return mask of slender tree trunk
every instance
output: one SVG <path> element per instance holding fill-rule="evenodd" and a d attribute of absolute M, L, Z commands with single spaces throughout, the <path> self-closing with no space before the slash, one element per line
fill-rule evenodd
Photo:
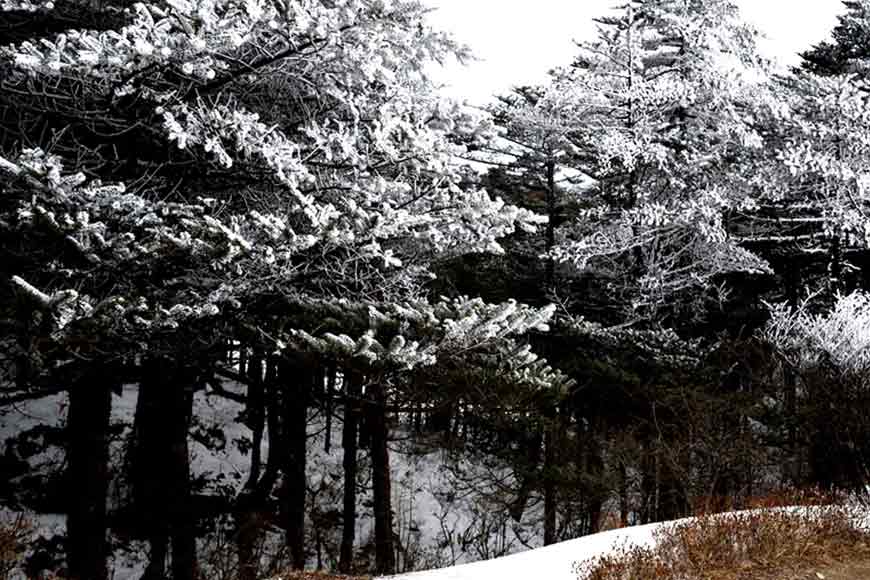
<path fill-rule="evenodd" d="M 627 465 L 623 462 L 620 467 L 619 496 L 620 494 L 620 523 L 621 527 L 627 527 L 629 523 L 630 510 L 629 506 L 628 489 L 628 480 Z"/>
<path fill-rule="evenodd" d="M 261 447 L 265 424 L 265 409 L 263 374 L 263 359 L 259 351 L 254 351 L 248 366 L 248 380 L 246 410 L 246 417 L 248 425 L 252 431 L 251 461 L 248 481 L 245 487 L 252 490 L 259 481 L 262 461 L 261 454 Z"/>
<path fill-rule="evenodd" d="M 836 295 L 844 290 L 845 286 L 842 275 L 842 253 L 841 242 L 839 236 L 835 236 L 831 242 L 830 280 L 831 305 L 834 304 Z"/>
<path fill-rule="evenodd" d="M 259 511 L 260 505 L 255 493 L 244 490 L 236 501 L 236 511 L 235 515 L 236 525 L 236 547 L 238 559 L 238 580 L 257 580 L 259 568 L 256 556 L 256 546 L 261 530 L 259 519 Z"/>
<path fill-rule="evenodd" d="M 255 349 L 250 359 L 247 370 L 248 381 L 246 407 L 246 421 L 252 432 L 251 461 L 248 480 L 236 499 L 234 509 L 236 527 L 235 532 L 239 580 L 256 580 L 258 572 L 258 564 L 256 560 L 256 544 L 260 534 L 259 513 L 261 509 L 260 478 L 262 466 L 261 448 L 265 427 L 265 382 L 263 378 L 263 358 L 261 352 Z"/>
<path fill-rule="evenodd" d="M 550 292 L 554 291 L 555 278 L 555 269 L 554 260 L 549 254 L 555 246 L 555 199 L 556 195 L 555 182 L 555 161 L 551 156 L 547 161 L 546 165 L 547 187 L 547 212 L 548 220 L 546 230 L 546 251 L 548 255 L 546 262 L 545 285 L 545 292 Z"/>
<path fill-rule="evenodd" d="M 193 580 L 198 575 L 195 546 L 195 528 L 190 506 L 188 431 L 191 412 L 195 370 L 166 359 L 151 359 L 143 362 L 143 378 L 140 385 L 135 422 L 136 452 L 134 470 L 134 491 L 138 512 L 147 534 L 151 548 L 150 562 L 142 579 L 164 580 L 168 543 L 172 543 L 172 580 Z"/>
<path fill-rule="evenodd" d="M 331 449 L 333 402 L 334 392 L 337 376 L 337 370 L 334 364 L 326 368 L 327 376 L 324 397 L 325 419 L 326 423 L 325 428 L 324 451 L 327 455 Z"/>
<path fill-rule="evenodd" d="M 536 483 L 538 469 L 541 458 L 541 449 L 543 437 L 540 431 L 536 431 L 525 443 L 524 448 L 524 457 L 518 459 L 522 464 L 518 474 L 520 485 L 516 498 L 510 508 L 510 515 L 516 522 L 520 521 L 527 505 L 530 494 Z"/>
<path fill-rule="evenodd" d="M 579 469 L 578 479 L 589 483 L 583 488 L 587 498 L 587 509 L 589 525 L 586 533 L 597 533 L 601 527 L 602 521 L 603 496 L 601 492 L 603 484 L 604 463 L 594 437 L 595 430 L 586 422 L 579 409 L 575 411 L 575 437 L 577 444 L 576 452 L 578 456 L 575 462 Z M 574 405 L 577 405 L 575 393 Z"/>
<path fill-rule="evenodd" d="M 373 383 L 369 388 L 370 401 L 368 407 L 372 467 L 373 505 L 375 529 L 375 548 L 376 572 L 381 575 L 394 574 L 396 564 L 394 551 L 391 500 L 391 484 L 388 446 L 388 430 L 386 420 L 386 401 L 383 385 Z"/>
<path fill-rule="evenodd" d="M 106 539 L 107 523 L 108 461 L 108 432 L 111 409 L 111 383 L 98 375 L 109 369 L 96 369 L 85 374 L 70 391 L 69 419 L 67 428 L 69 435 L 68 469 L 69 491 L 67 497 L 69 501 L 67 525 L 68 529 L 68 557 L 70 578 L 77 580 L 105 580 L 107 576 L 106 560 L 109 551 Z"/>
<path fill-rule="evenodd" d="M 143 575 L 140 580 L 166 580 L 166 572 L 165 567 L 168 554 L 169 535 L 168 528 L 162 528 L 160 529 L 154 529 L 149 535 L 148 540 L 150 549 L 149 558 L 149 562 Z"/>
<path fill-rule="evenodd" d="M 550 423 L 545 427 L 545 455 L 542 473 L 544 502 L 544 545 L 549 545 L 556 542 L 556 517 L 557 507 L 555 473 L 556 467 L 556 453 L 557 439 L 556 434 L 557 428 L 553 423 L 558 419 L 552 418 Z"/>
<path fill-rule="evenodd" d="M 142 364 L 142 378 L 139 388 L 134 423 L 134 455 L 132 476 L 135 508 L 140 523 L 148 540 L 150 549 L 149 562 L 141 580 L 163 580 L 166 576 L 165 568 L 168 551 L 169 527 L 165 504 L 167 491 L 164 485 L 166 474 L 153 466 L 164 464 L 167 446 L 167 434 L 161 423 L 164 407 L 161 395 L 163 391 L 169 388 L 161 383 L 161 365 L 166 361 L 147 359 Z"/>
<path fill-rule="evenodd" d="M 245 489 L 238 497 L 236 503 L 236 547 L 239 563 L 238 568 L 239 580 L 257 580 L 259 571 L 259 564 L 257 560 L 256 547 L 262 533 L 262 513 L 267 508 L 266 501 L 275 484 L 280 470 L 281 452 L 283 442 L 280 429 L 280 416 L 282 412 L 279 396 L 277 362 L 275 355 L 265 359 L 265 376 L 257 389 L 255 384 L 253 392 L 249 387 L 249 407 L 255 413 L 260 412 L 258 417 L 252 417 L 254 424 L 253 443 L 255 449 L 259 448 L 263 438 L 263 422 L 266 422 L 269 444 L 265 471 L 260 478 L 261 466 L 252 458 L 251 474 Z M 257 368 L 263 363 L 257 363 Z M 255 409 L 259 404 L 259 411 Z"/>
<path fill-rule="evenodd" d="M 257 495 L 261 498 L 267 497 L 271 492 L 276 482 L 281 465 L 282 457 L 280 451 L 284 440 L 282 432 L 282 417 L 283 411 L 281 393 L 282 391 L 278 383 L 278 370 L 279 362 L 276 356 L 272 356 L 267 361 L 264 385 L 264 394 L 268 439 L 268 454 L 266 470 L 257 486 Z"/>
<path fill-rule="evenodd" d="M 285 387 L 284 410 L 284 419 L 283 423 L 286 449 L 284 468 L 285 481 L 282 498 L 286 542 L 291 554 L 293 569 L 304 569 L 306 561 L 305 548 L 305 506 L 307 485 L 306 472 L 306 462 L 307 414 L 311 388 L 313 381 L 311 370 L 285 360 L 281 370 L 280 379 Z"/>
<path fill-rule="evenodd" d="M 360 411 L 360 392 L 359 377 L 345 370 L 344 375 L 345 398 L 344 411 L 344 422 L 342 434 L 344 483 L 343 496 L 343 518 L 342 537 L 340 549 L 339 568 L 340 573 L 349 574 L 352 566 L 356 524 L 356 497 L 358 420 Z"/>
<path fill-rule="evenodd" d="M 800 468 L 797 445 L 797 378 L 796 370 L 787 362 L 783 360 L 783 377 L 785 412 L 786 438 L 786 456 L 783 468 L 785 478 L 794 484 L 798 483 Z M 792 308 L 797 308 L 799 301 L 799 287 L 801 280 L 801 272 L 799 266 L 791 267 L 784 265 L 786 269 L 786 297 L 788 305 Z"/>
<path fill-rule="evenodd" d="M 177 368 L 174 382 L 168 386 L 167 393 L 169 397 L 167 407 L 168 415 L 165 420 L 165 426 L 170 436 L 170 451 L 166 468 L 169 479 L 167 487 L 169 491 L 169 519 L 172 542 L 172 570 L 173 580 L 195 580 L 198 576 L 194 514 L 191 509 L 190 469 L 189 460 L 188 434 L 192 410 L 194 377 L 194 370 L 189 368 Z"/>
<path fill-rule="evenodd" d="M 240 342 L 239 347 L 239 365 L 238 370 L 239 374 L 243 376 L 246 374 L 248 362 L 248 350 L 246 345 L 242 342 Z"/>

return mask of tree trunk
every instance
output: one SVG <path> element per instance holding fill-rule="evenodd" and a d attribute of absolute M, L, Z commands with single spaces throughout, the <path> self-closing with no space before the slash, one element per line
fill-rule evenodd
<path fill-rule="evenodd" d="M 305 507 L 307 483 L 306 474 L 306 463 L 307 413 L 311 388 L 313 381 L 311 370 L 285 360 L 282 365 L 280 379 L 285 388 L 283 432 L 285 439 L 286 455 L 283 469 L 285 478 L 282 496 L 282 509 L 284 521 L 286 542 L 291 554 L 292 568 L 299 570 L 304 569 L 306 561 L 305 550 Z M 289 381 L 294 381 L 291 387 Z"/>
<path fill-rule="evenodd" d="M 279 472 L 280 450 L 282 446 L 279 421 L 281 410 L 279 406 L 277 380 L 277 362 L 274 356 L 265 359 L 265 377 L 257 381 L 263 374 L 249 372 L 252 382 L 248 390 L 248 400 L 249 418 L 252 422 L 253 438 L 253 449 L 257 454 L 252 456 L 251 472 L 245 488 L 236 500 L 235 513 L 239 580 L 257 580 L 259 571 L 259 564 L 257 560 L 256 547 L 262 533 L 262 513 L 266 508 L 266 500 L 273 488 Z M 258 451 L 262 442 L 265 422 L 268 429 L 269 449 L 265 472 L 260 476 L 262 460 Z M 250 363 L 262 372 L 263 360 Z"/>
<path fill-rule="evenodd" d="M 519 522 L 525 510 L 530 494 L 536 483 L 539 464 L 541 457 L 541 449 L 543 437 L 540 430 L 536 430 L 534 434 L 525 442 L 524 457 L 518 458 L 521 463 L 520 469 L 515 470 L 518 472 L 517 477 L 520 481 L 520 487 L 518 491 L 517 496 L 510 508 L 510 514 L 514 521 Z"/>
<path fill-rule="evenodd" d="M 359 377 L 345 370 L 344 377 L 345 394 L 344 415 L 344 422 L 342 434 L 344 483 L 343 496 L 343 518 L 342 537 L 340 549 L 339 571 L 344 574 L 350 573 L 352 565 L 356 523 L 356 488 L 357 466 L 357 432 L 360 409 L 360 392 Z"/>
<path fill-rule="evenodd" d="M 283 411 L 281 394 L 282 390 L 278 383 L 278 370 L 279 362 L 277 357 L 272 356 L 267 361 L 264 388 L 265 409 L 269 444 L 266 470 L 257 486 L 256 493 L 261 498 L 268 497 L 274 486 L 280 470 L 282 457 L 280 451 L 284 439 L 282 433 L 282 420 Z"/>
<path fill-rule="evenodd" d="M 172 566 L 173 580 L 193 580 L 197 575 L 197 569 L 193 515 L 190 511 L 189 455 L 187 440 L 192 403 L 193 369 L 180 367 L 176 362 L 163 359 L 153 359 L 143 362 L 143 376 L 139 391 L 135 421 L 134 494 L 137 510 L 151 547 L 150 562 L 142 578 L 146 580 L 163 580 L 165 576 L 165 564 L 168 542 L 172 542 Z"/>
<path fill-rule="evenodd" d="M 557 428 L 553 423 L 557 420 L 554 416 L 545 429 L 545 454 L 542 474 L 544 502 L 544 545 L 549 545 L 556 542 L 556 484 L 555 480 L 557 439 L 556 434 Z"/>
<path fill-rule="evenodd" d="M 554 260 L 549 254 L 555 246 L 555 198 L 556 194 L 555 187 L 555 161 L 551 156 L 546 163 L 547 190 L 546 195 L 548 221 L 546 228 L 546 235 L 545 248 L 548 255 L 546 261 L 545 284 L 545 293 L 549 293 L 554 291 L 555 279 L 555 267 Z"/>
<path fill-rule="evenodd" d="M 325 430 L 324 449 L 324 453 L 330 453 L 331 448 L 333 404 L 333 397 L 336 381 L 337 370 L 334 364 L 326 369 L 327 375 L 324 396 Z"/>
<path fill-rule="evenodd" d="M 188 433 L 192 411 L 193 391 L 195 375 L 193 369 L 178 366 L 176 370 L 174 384 L 167 385 L 168 401 L 164 423 L 170 437 L 169 455 L 166 469 L 168 477 L 167 488 L 169 492 L 169 520 L 172 543 L 172 570 L 173 580 L 194 580 L 198 577 L 194 515 L 190 509 L 191 499 Z"/>
<path fill-rule="evenodd" d="M 368 386 L 370 398 L 368 410 L 372 468 L 373 504 L 375 531 L 375 547 L 376 573 L 380 575 L 392 574 L 395 570 L 395 554 L 393 546 L 393 535 L 391 501 L 391 487 L 389 457 L 387 444 L 388 434 L 386 419 L 386 401 L 383 387 L 379 384 L 373 384 Z"/>
<path fill-rule="evenodd" d="M 238 560 L 238 580 L 257 580 L 259 568 L 256 556 L 256 545 L 261 531 L 260 520 L 258 511 L 260 507 L 258 498 L 247 490 L 242 492 L 236 502 L 236 545 Z"/>
<path fill-rule="evenodd" d="M 246 407 L 246 421 L 252 432 L 251 464 L 246 489 L 254 489 L 259 481 L 262 461 L 261 454 L 261 447 L 265 424 L 265 410 L 264 389 L 262 372 L 263 360 L 259 352 L 255 350 L 250 360 L 248 368 L 248 381 Z"/>
<path fill-rule="evenodd" d="M 107 525 L 108 459 L 108 432 L 111 409 L 111 384 L 107 379 L 98 377 L 98 373 L 106 373 L 109 369 L 96 369 L 80 378 L 70 391 L 70 406 L 67 430 L 69 434 L 68 479 L 70 486 L 68 514 L 68 557 L 70 578 L 77 580 L 105 580 L 107 576 L 106 562 L 108 551 L 106 537 Z"/>
<path fill-rule="evenodd" d="M 146 359 L 142 365 L 142 379 L 139 387 L 134 422 L 134 458 L 132 464 L 132 479 L 135 510 L 150 547 L 149 562 L 141 580 L 163 580 L 166 575 L 165 567 L 168 550 L 169 533 L 165 503 L 166 490 L 164 484 L 165 474 L 154 466 L 164 464 L 167 434 L 162 428 L 161 422 L 163 407 L 161 393 L 166 388 L 161 383 L 160 365 L 163 361 Z"/>

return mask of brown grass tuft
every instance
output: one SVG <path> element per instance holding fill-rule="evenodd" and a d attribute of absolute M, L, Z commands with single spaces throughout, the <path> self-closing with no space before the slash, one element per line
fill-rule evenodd
<path fill-rule="evenodd" d="M 691 521 L 665 526 L 657 532 L 655 546 L 651 548 L 639 547 L 622 548 L 614 553 L 576 566 L 579 578 L 586 580 L 723 580 L 780 578 L 787 574 L 821 565 L 870 558 L 870 532 L 854 526 L 855 516 L 848 508 L 835 506 L 804 507 L 800 513 L 792 509 L 765 509 L 702 517 Z"/>
<path fill-rule="evenodd" d="M 23 513 L 0 520 L 0 580 L 4 580 L 10 577 L 13 570 L 20 564 L 31 538 L 33 531 L 33 524 Z"/>

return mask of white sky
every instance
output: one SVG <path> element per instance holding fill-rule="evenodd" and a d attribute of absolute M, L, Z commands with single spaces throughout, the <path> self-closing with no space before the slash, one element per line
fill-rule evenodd
<path fill-rule="evenodd" d="M 433 73 L 437 80 L 448 84 L 447 93 L 457 97 L 466 97 L 472 102 L 483 102 L 496 92 L 501 92 L 513 85 L 543 81 L 547 70 L 570 62 L 575 53 L 573 40 L 588 40 L 594 38 L 596 30 L 592 18 L 606 14 L 618 0 L 424 0 L 434 9 L 429 18 L 435 28 L 450 31 L 460 41 L 470 45 L 479 60 L 466 66 L 452 65 Z M 741 10 L 745 19 L 755 25 L 767 37 L 761 44 L 763 50 L 786 64 L 797 63 L 797 53 L 828 37 L 842 8 L 841 0 L 734 0 Z"/>

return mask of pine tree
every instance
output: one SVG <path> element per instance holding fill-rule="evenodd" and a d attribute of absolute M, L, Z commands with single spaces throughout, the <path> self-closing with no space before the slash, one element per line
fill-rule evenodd
<path fill-rule="evenodd" d="M 842 2 L 846 11 L 838 17 L 838 22 L 832 32 L 832 41 L 823 41 L 809 50 L 801 53 L 801 68 L 818 75 L 827 76 L 847 74 L 856 74 L 863 79 L 867 74 L 867 60 L 870 55 L 870 4 L 864 0 L 846 0 Z"/>
<path fill-rule="evenodd" d="M 595 180 L 596 188 L 584 195 L 586 208 L 572 228 L 563 228 L 554 256 L 582 271 L 592 271 L 610 277 L 629 309 L 626 315 L 653 312 L 670 297 L 698 291 L 720 276 L 732 272 L 768 272 L 765 262 L 738 247 L 729 237 L 722 219 L 725 213 L 751 195 L 751 179 L 739 171 L 739 159 L 754 155 L 762 143 L 752 124 L 755 106 L 771 101 L 763 82 L 769 78 L 765 63 L 755 52 L 754 31 L 740 21 L 735 7 L 724 1 L 702 3 L 651 1 L 627 3 L 613 16 L 600 19 L 599 40 L 581 45 L 573 66 L 556 72 L 551 89 L 573 105 L 571 139 L 583 163 L 577 167 Z"/>
<path fill-rule="evenodd" d="M 22 111 L 19 120 L 3 115 L 4 140 L 0 145 L 0 169 L 6 176 L 0 210 L 1 261 L 7 266 L 10 293 L 4 295 L 3 309 L 18 317 L 18 384 L 24 389 L 64 382 L 64 366 L 72 356 L 96 366 L 117 362 L 120 382 L 140 377 L 137 360 L 168 361 L 182 370 L 168 378 L 171 388 L 189 391 L 214 371 L 227 336 L 238 336 L 289 361 L 306 356 L 316 367 L 340 359 L 368 369 L 380 359 L 401 370 L 461 353 L 477 337 L 488 345 L 490 326 L 453 327 L 422 300 L 433 259 L 475 251 L 502 251 L 497 239 L 517 229 L 535 230 L 542 218 L 463 185 L 466 173 L 455 161 L 464 151 L 456 136 L 472 142 L 489 129 L 478 117 L 438 96 L 424 74 L 425 63 L 462 49 L 424 24 L 425 8 L 414 2 L 300 0 L 283 3 L 220 0 L 83 7 L 74 20 L 50 3 L 3 4 L 2 22 L 52 21 L 57 28 L 46 34 L 33 25 L 3 47 L 3 111 Z M 427 313 L 428 334 L 444 324 L 453 331 L 420 351 L 397 332 L 394 343 L 372 352 L 369 314 L 356 311 L 354 297 L 388 307 L 410 299 Z M 157 555 L 166 544 L 166 522 L 175 522 L 173 575 L 192 578 L 196 570 L 184 497 L 189 491 L 182 462 L 174 462 L 172 485 L 180 494 L 151 541 Z M 515 363 L 497 359 L 517 381 L 559 382 L 559 375 L 535 359 L 520 356 Z M 160 404 L 173 411 L 174 449 L 186 443 L 185 402 L 178 397 Z M 315 339 L 323 307 L 333 311 L 337 334 Z M 304 565 L 301 524 L 289 536 L 296 566 Z M 90 564 L 73 573 L 85 578 L 104 563 L 105 554 L 91 553 Z M 288 519 L 304 510 L 304 481 L 301 494 L 289 496 Z M 341 354 L 349 332 L 360 338 L 359 352 Z M 105 438 L 94 441 L 93 457 L 104 457 Z M 529 324 L 533 328 L 546 319 L 533 312 Z M 508 341 L 497 352 L 512 353 L 517 347 Z M 88 523 L 98 533 L 104 521 L 97 517 Z M 286 474 L 299 489 L 299 470 Z M 387 559 L 377 565 L 386 572 L 392 567 Z"/>

